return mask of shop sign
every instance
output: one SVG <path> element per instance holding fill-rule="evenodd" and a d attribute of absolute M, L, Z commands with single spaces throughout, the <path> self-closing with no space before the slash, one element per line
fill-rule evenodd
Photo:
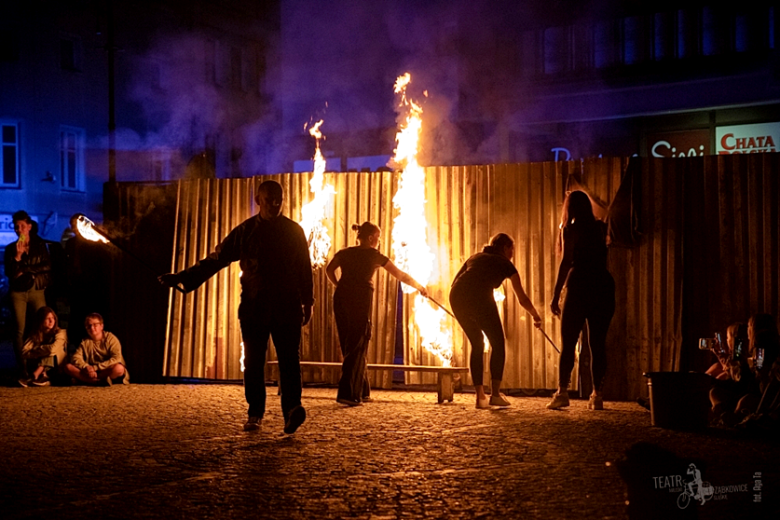
<path fill-rule="evenodd" d="M 676 158 L 702 156 L 710 154 L 710 132 L 707 130 L 694 130 L 690 131 L 683 131 L 662 133 L 649 135 L 647 139 L 648 147 L 649 151 L 648 156 L 656 158 Z"/>
<path fill-rule="evenodd" d="M 716 127 L 716 152 L 721 155 L 776 152 L 780 143 L 780 123 L 765 123 L 761 124 L 755 124 L 728 126 Z"/>

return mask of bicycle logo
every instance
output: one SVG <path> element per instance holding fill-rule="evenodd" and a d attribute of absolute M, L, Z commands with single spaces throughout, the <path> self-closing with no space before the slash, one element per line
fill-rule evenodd
<path fill-rule="evenodd" d="M 695 464 L 691 463 L 686 473 L 692 476 L 692 480 L 686 483 L 685 488 L 681 494 L 677 497 L 677 507 L 684 510 L 690 504 L 691 500 L 698 500 L 702 506 L 707 500 L 711 499 L 714 493 L 714 487 L 708 482 L 702 481 L 701 476 L 701 472 L 696 468 Z"/>

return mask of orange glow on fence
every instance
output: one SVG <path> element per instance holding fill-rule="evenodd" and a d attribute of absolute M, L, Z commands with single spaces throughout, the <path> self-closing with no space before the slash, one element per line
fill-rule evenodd
<path fill-rule="evenodd" d="M 79 235 L 87 240 L 95 242 L 109 243 L 109 240 L 95 230 L 94 224 L 90 219 L 83 215 L 82 215 L 77 218 L 76 227 Z"/>
<path fill-rule="evenodd" d="M 393 261 L 401 270 L 406 272 L 423 285 L 429 285 L 436 257 L 427 243 L 425 209 L 425 170 L 416 162 L 422 123 L 422 107 L 406 96 L 406 90 L 412 78 L 408 72 L 396 80 L 394 91 L 399 97 L 399 109 L 403 115 L 396 137 L 395 163 L 402 169 L 397 191 L 393 199 L 393 204 L 398 213 L 394 220 L 392 239 Z M 419 332 L 423 347 L 437 356 L 444 366 L 450 366 L 452 359 L 452 343 L 451 330 L 447 325 L 445 312 L 417 293 L 412 301 L 411 316 Z M 402 283 L 402 290 L 408 294 L 415 292 L 413 288 Z"/>
<path fill-rule="evenodd" d="M 498 304 L 504 301 L 506 297 L 502 286 L 493 290 L 494 301 Z M 484 349 L 485 353 L 489 352 L 490 348 L 489 340 L 483 331 Z M 503 314 L 501 305 L 498 308 L 500 318 L 503 318 Z"/>
<path fill-rule="evenodd" d="M 331 239 L 324 223 L 326 206 L 331 197 L 336 193 L 334 185 L 324 183 L 324 174 L 326 166 L 326 162 L 320 150 L 320 141 L 322 134 L 320 130 L 323 120 L 320 120 L 309 129 L 309 133 L 316 139 L 316 149 L 314 159 L 313 177 L 310 181 L 310 189 L 314 196 L 312 200 L 301 208 L 301 220 L 300 224 L 303 229 L 309 245 L 310 257 L 313 269 L 323 266 L 327 259 L 331 245 Z"/>

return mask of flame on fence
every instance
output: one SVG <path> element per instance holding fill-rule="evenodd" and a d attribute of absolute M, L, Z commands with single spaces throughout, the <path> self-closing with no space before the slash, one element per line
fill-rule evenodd
<path fill-rule="evenodd" d="M 308 242 L 312 268 L 318 268 L 325 264 L 330 250 L 331 240 L 324 222 L 325 218 L 325 209 L 330 197 L 336 193 L 334 185 L 324 183 L 324 175 L 326 164 L 320 149 L 320 141 L 322 134 L 319 129 L 324 121 L 320 120 L 309 129 L 309 133 L 316 139 L 316 149 L 314 159 L 313 177 L 310 182 L 310 190 L 314 195 L 313 199 L 301 208 L 301 215 L 302 219 L 300 223 Z"/>
<path fill-rule="evenodd" d="M 95 230 L 94 224 L 90 219 L 83 215 L 80 215 L 77 219 L 76 224 L 77 230 L 80 236 L 81 236 L 87 240 L 95 242 L 109 243 L 109 240 Z"/>
<path fill-rule="evenodd" d="M 396 147 L 394 161 L 402 170 L 398 190 L 393 199 L 393 205 L 399 211 L 394 221 L 392 235 L 392 246 L 395 264 L 423 285 L 428 285 L 434 265 L 435 257 L 427 243 L 425 219 L 425 171 L 416 160 L 422 123 L 422 107 L 406 96 L 406 89 L 411 80 L 411 74 L 407 73 L 397 78 L 394 88 L 395 93 L 399 95 L 399 110 L 403 114 L 396 137 Z M 444 366 L 450 366 L 452 358 L 452 344 L 451 331 L 446 325 L 446 314 L 442 309 L 435 307 L 417 292 L 411 304 L 411 315 L 418 329 L 424 348 L 440 358 Z M 402 283 L 402 290 L 408 294 L 414 292 L 413 288 Z"/>

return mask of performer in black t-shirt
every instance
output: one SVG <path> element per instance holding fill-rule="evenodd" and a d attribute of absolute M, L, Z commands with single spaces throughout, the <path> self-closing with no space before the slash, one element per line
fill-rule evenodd
<path fill-rule="evenodd" d="M 503 328 L 493 294 L 493 290 L 499 287 L 505 279 L 509 278 L 519 302 L 533 317 L 535 327 L 540 328 L 541 318 L 523 288 L 518 272 L 511 260 L 514 255 L 514 241 L 508 234 L 500 233 L 491 238 L 490 245 L 484 247 L 483 251 L 472 256 L 466 261 L 457 274 L 452 284 L 450 295 L 450 301 L 454 314 L 467 336 L 471 345 L 470 365 L 472 378 L 476 391 L 476 408 L 488 408 L 492 406 L 510 406 L 509 402 L 500 390 L 505 360 L 505 340 Z M 483 357 L 484 347 L 483 332 L 487 337 L 492 349 L 490 368 L 492 383 L 492 390 L 490 401 L 486 396 L 483 383 Z"/>
<path fill-rule="evenodd" d="M 573 191 L 566 198 L 563 205 L 557 252 L 562 255 L 551 305 L 552 313 L 561 318 L 562 349 L 560 356 L 558 390 L 547 407 L 551 410 L 569 406 L 568 388 L 575 359 L 576 344 L 586 321 L 588 325 L 588 336 L 591 353 L 591 366 L 593 389 L 588 405 L 588 409 L 603 410 L 602 386 L 606 372 L 606 335 L 615 310 L 615 283 L 607 268 L 606 224 L 595 218 L 589 196 L 583 191 Z M 564 285 L 567 289 L 562 312 L 559 301 Z"/>
<path fill-rule="evenodd" d="M 352 229 L 357 231 L 358 246 L 348 247 L 337 252 L 326 268 L 326 276 L 336 287 L 334 295 L 334 311 L 341 350 L 344 357 L 342 372 L 337 397 L 337 402 L 351 406 L 356 406 L 370 399 L 370 388 L 367 377 L 366 354 L 371 333 L 371 307 L 373 296 L 373 277 L 378 268 L 382 267 L 394 277 L 419 291 L 423 296 L 427 296 L 426 288 L 417 282 L 409 275 L 398 268 L 385 256 L 378 251 L 380 239 L 380 228 L 371 222 L 364 222 L 361 226 L 353 225 Z M 340 276 L 337 280 L 335 273 L 340 267 Z"/>

